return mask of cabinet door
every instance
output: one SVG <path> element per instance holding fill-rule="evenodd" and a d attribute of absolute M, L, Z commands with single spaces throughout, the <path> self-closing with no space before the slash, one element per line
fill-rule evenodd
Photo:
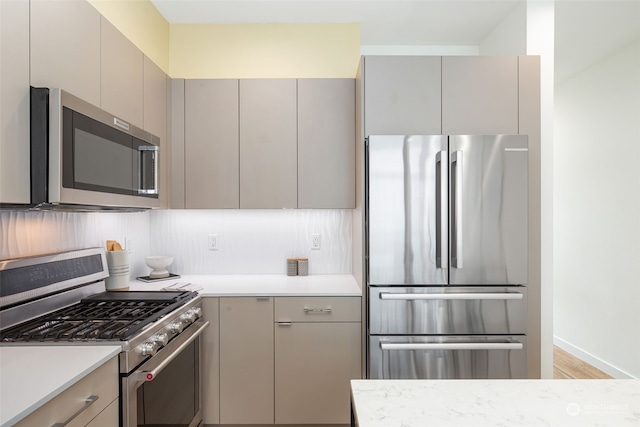
<path fill-rule="evenodd" d="M 442 134 L 471 134 L 481 135 L 502 134 L 518 134 L 518 57 L 490 57 L 475 56 L 471 57 L 442 57 Z"/>
<path fill-rule="evenodd" d="M 317 323 L 308 323 L 276 324 L 275 339 L 275 424 L 345 424 L 350 422 L 350 380 L 361 378 L 361 323 Z"/>
<path fill-rule="evenodd" d="M 355 81 L 351 79 L 300 79 L 298 86 L 298 208 L 355 208 Z"/>
<path fill-rule="evenodd" d="M 160 138 L 159 179 L 160 183 L 160 205 L 164 208 L 168 208 L 168 171 L 169 147 L 167 135 L 168 81 L 167 75 L 152 61 L 144 55 L 143 60 L 143 113 L 144 129 Z"/>
<path fill-rule="evenodd" d="M 203 424 L 220 424 L 220 392 L 219 388 L 220 380 L 220 351 L 219 328 L 219 298 L 204 297 L 202 301 L 203 318 L 211 323 L 205 330 L 202 336 L 202 398 Z"/>
<path fill-rule="evenodd" d="M 239 126 L 238 99 L 238 80 L 185 80 L 185 207 L 189 209 L 198 208 L 240 208 L 239 177 Z"/>
<path fill-rule="evenodd" d="M 441 134 L 441 58 L 433 56 L 365 56 L 364 65 L 365 135 L 422 135 Z"/>
<path fill-rule="evenodd" d="M 143 53 L 108 21 L 101 17 L 101 43 L 100 47 L 101 57 L 101 108 L 141 128 L 144 126 L 143 121 Z"/>
<path fill-rule="evenodd" d="M 30 54 L 31 62 L 31 85 L 37 87 L 51 87 L 60 88 L 96 106 L 100 106 L 101 99 L 100 86 L 100 37 L 101 15 L 89 2 L 73 0 L 30 0 L 31 34 Z"/>
<path fill-rule="evenodd" d="M 29 0 L 18 0 L 16 1 L 0 1 L 0 61 L 2 65 L 0 78 L 0 203 L 30 203 L 30 156 L 29 137 L 30 133 L 29 86 Z"/>
<path fill-rule="evenodd" d="M 297 208 L 297 98 L 296 79 L 242 79 L 240 85 L 240 208 Z"/>
<path fill-rule="evenodd" d="M 274 360 L 273 325 L 273 298 L 238 297 L 220 298 L 220 424 L 274 424 Z"/>

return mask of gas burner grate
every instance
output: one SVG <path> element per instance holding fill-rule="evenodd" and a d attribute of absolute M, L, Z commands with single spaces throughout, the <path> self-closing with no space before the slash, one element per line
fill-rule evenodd
<path fill-rule="evenodd" d="M 82 341 L 125 341 L 134 336 L 146 326 L 156 321 L 184 303 L 184 299 L 160 301 L 126 300 L 117 299 L 115 300 L 84 300 L 76 304 L 12 327 L 0 333 L 0 341 L 7 342 L 29 342 Z"/>

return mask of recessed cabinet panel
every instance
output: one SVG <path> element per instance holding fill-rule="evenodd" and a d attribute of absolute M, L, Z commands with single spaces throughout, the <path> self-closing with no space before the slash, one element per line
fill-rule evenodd
<path fill-rule="evenodd" d="M 518 134 L 518 57 L 488 57 L 484 56 L 452 57 L 442 57 L 442 134 L 474 134 L 478 135 L 499 134 Z"/>
<path fill-rule="evenodd" d="M 101 16 L 101 40 L 100 44 L 101 72 L 101 108 L 140 128 L 144 127 L 143 120 L 143 53 L 121 33 L 105 18 Z"/>
<path fill-rule="evenodd" d="M 365 135 L 404 135 L 409 134 L 422 135 L 441 134 L 441 58 L 437 56 L 365 56 L 364 61 L 365 103 L 364 116 Z"/>
<path fill-rule="evenodd" d="M 89 2 L 73 0 L 30 0 L 31 36 L 30 48 L 31 66 L 31 85 L 37 87 L 51 87 L 60 88 L 96 106 L 100 106 L 101 99 L 100 84 L 101 73 L 100 40 L 101 15 Z"/>
<path fill-rule="evenodd" d="M 274 345 L 273 298 L 237 297 L 220 298 L 220 424 L 274 424 Z"/>
<path fill-rule="evenodd" d="M 275 339 L 276 354 L 275 377 L 275 424 L 347 424 L 350 419 L 350 380 L 360 378 L 361 374 L 360 359 L 361 323 L 315 323 L 276 324 Z"/>
<path fill-rule="evenodd" d="M 30 158 L 29 143 L 30 121 L 29 98 L 29 0 L 17 0 L 15 1 L 0 1 L 0 60 L 2 67 L 0 78 L 0 203 L 30 203 Z"/>
<path fill-rule="evenodd" d="M 185 80 L 185 177 L 186 209 L 207 208 L 211 209 L 226 208 L 240 208 L 239 177 L 239 127 L 238 104 L 238 80 L 208 80 Z"/>
<path fill-rule="evenodd" d="M 355 203 L 355 81 L 351 79 L 299 79 L 298 84 L 298 208 L 355 208 Z"/>
<path fill-rule="evenodd" d="M 248 79 L 240 81 L 240 208 L 297 208 L 297 83 L 295 79 Z"/>
<path fill-rule="evenodd" d="M 202 400 L 203 424 L 219 424 L 220 420 L 220 351 L 219 322 L 219 298 L 205 297 L 202 301 L 203 318 L 211 323 L 204 331 L 202 337 Z"/>

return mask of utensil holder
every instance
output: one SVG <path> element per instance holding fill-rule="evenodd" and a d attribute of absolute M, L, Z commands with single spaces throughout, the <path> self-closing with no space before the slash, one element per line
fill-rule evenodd
<path fill-rule="evenodd" d="M 129 276 L 130 269 L 128 252 L 123 250 L 124 251 L 107 251 L 106 254 L 107 264 L 110 276 L 105 279 L 105 287 L 107 291 L 124 291 L 128 290 L 130 281 Z"/>

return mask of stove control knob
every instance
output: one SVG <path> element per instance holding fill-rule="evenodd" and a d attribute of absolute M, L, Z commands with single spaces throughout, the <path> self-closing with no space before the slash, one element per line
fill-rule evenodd
<path fill-rule="evenodd" d="M 182 320 L 187 324 L 193 323 L 197 318 L 196 315 L 196 313 L 192 311 L 194 310 L 188 310 L 188 311 L 181 315 L 180 318 Z"/>
<path fill-rule="evenodd" d="M 145 342 L 139 346 L 139 352 L 140 352 L 142 356 L 150 356 L 155 355 L 155 354 L 157 350 L 157 344 L 154 342 Z"/>
<path fill-rule="evenodd" d="M 164 333 L 159 333 L 154 335 L 151 339 L 152 341 L 160 347 L 166 346 L 169 340 L 168 334 Z"/>
<path fill-rule="evenodd" d="M 173 334 L 177 334 L 181 333 L 184 328 L 184 323 L 180 320 L 172 322 L 168 326 L 168 330 Z"/>
<path fill-rule="evenodd" d="M 195 318 L 197 319 L 201 317 L 202 315 L 202 310 L 200 307 L 196 307 L 189 310 L 195 314 Z"/>

